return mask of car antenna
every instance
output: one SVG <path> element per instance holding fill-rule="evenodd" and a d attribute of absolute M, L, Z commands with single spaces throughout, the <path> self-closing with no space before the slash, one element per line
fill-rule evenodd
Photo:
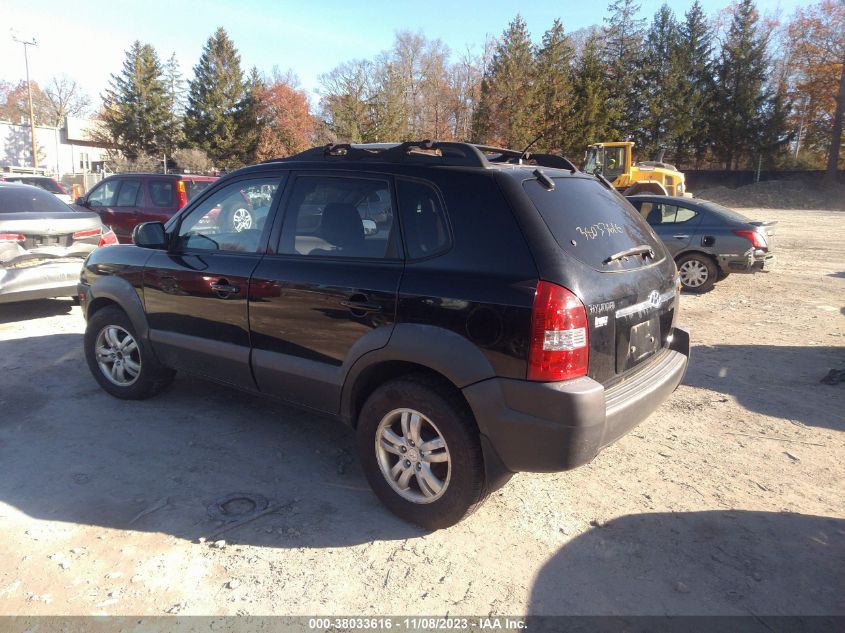
<path fill-rule="evenodd" d="M 519 158 L 520 164 L 522 160 L 523 160 L 528 158 L 529 154 L 528 150 L 533 146 L 540 140 L 544 137 L 544 133 L 541 133 L 524 148 L 521 153 Z"/>

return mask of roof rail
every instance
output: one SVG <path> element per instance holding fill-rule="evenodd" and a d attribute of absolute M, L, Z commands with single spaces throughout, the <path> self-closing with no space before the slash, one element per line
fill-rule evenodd
<path fill-rule="evenodd" d="M 364 144 L 334 143 L 312 148 L 291 156 L 263 161 L 265 163 L 299 161 L 333 161 L 356 160 L 397 163 L 401 162 L 456 166 L 487 167 L 494 163 L 524 164 L 577 171 L 574 165 L 564 157 L 548 154 L 524 154 L 520 151 L 473 144 L 464 142 L 422 140 L 397 143 L 382 143 Z"/>

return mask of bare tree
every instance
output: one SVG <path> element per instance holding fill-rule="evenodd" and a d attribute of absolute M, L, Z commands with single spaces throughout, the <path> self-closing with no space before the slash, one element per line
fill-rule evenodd
<path fill-rule="evenodd" d="M 49 124 L 55 126 L 61 126 L 67 116 L 75 117 L 84 116 L 88 114 L 91 103 L 90 99 L 76 81 L 63 74 L 53 77 L 44 91 L 50 104 Z"/>

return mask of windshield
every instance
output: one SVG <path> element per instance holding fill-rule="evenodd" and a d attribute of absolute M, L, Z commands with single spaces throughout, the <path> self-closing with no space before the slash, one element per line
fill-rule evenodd
<path fill-rule="evenodd" d="M 608 271 L 639 267 L 644 263 L 642 258 L 632 257 L 607 264 L 608 258 L 629 249 L 644 246 L 652 248 L 656 257 L 647 261 L 648 265 L 663 258 L 663 250 L 653 231 L 631 205 L 617 193 L 606 188 L 592 177 L 564 177 L 553 179 L 556 188 L 550 190 L 535 179 L 524 181 L 523 186 L 560 247 L 565 252 L 597 270 Z"/>
<path fill-rule="evenodd" d="M 42 189 L 30 186 L 16 186 L 0 186 L 0 213 L 41 212 L 69 212 L 73 210 L 52 194 Z"/>

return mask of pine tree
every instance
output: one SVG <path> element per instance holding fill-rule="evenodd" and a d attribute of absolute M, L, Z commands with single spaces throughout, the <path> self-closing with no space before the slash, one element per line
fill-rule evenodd
<path fill-rule="evenodd" d="M 170 157 L 178 146 L 184 145 L 184 132 L 183 128 L 185 107 L 185 83 L 174 51 L 164 67 L 164 82 L 167 89 L 167 106 L 169 117 L 165 134 L 165 149 Z"/>
<path fill-rule="evenodd" d="M 571 157 L 582 157 L 587 146 L 592 143 L 610 139 L 612 134 L 611 113 L 608 106 L 610 87 L 607 77 L 607 69 L 602 54 L 599 33 L 593 32 L 588 35 L 574 69 L 573 82 L 573 100 L 571 112 L 571 131 L 563 152 Z"/>
<path fill-rule="evenodd" d="M 677 55 L 678 107 L 673 110 L 671 126 L 674 132 L 675 148 L 673 159 L 681 165 L 686 164 L 693 156 L 697 164 L 701 162 L 710 143 L 710 125 L 715 87 L 713 79 L 712 48 L 712 33 L 700 3 L 696 0 L 686 14 L 684 23 L 680 25 L 679 44 Z"/>
<path fill-rule="evenodd" d="M 163 79 L 163 70 L 153 46 L 136 40 L 127 52 L 121 75 L 113 75 L 103 98 L 104 105 L 102 117 L 104 127 L 112 143 L 130 159 L 134 159 L 143 154 L 158 156 L 168 143 L 168 122 L 170 118 L 168 107 L 168 92 Z"/>
<path fill-rule="evenodd" d="M 605 18 L 606 25 L 604 29 L 604 55 L 608 70 L 609 84 L 609 93 L 610 127 L 620 136 L 626 136 L 636 132 L 643 117 L 643 107 L 640 95 L 640 70 L 643 66 L 643 35 L 645 20 L 637 18 L 640 7 L 634 0 L 615 0 L 607 7 L 611 17 Z"/>
<path fill-rule="evenodd" d="M 535 118 L 532 108 L 534 101 L 534 49 L 524 20 L 518 14 L 505 31 L 497 47 L 489 70 L 482 85 L 481 102 L 476 112 L 475 135 L 477 140 L 518 149 L 527 146 L 535 137 Z"/>
<path fill-rule="evenodd" d="M 538 117 L 536 132 L 543 135 L 537 147 L 549 150 L 558 150 L 563 147 L 571 130 L 570 113 L 572 105 L 572 63 L 574 55 L 573 48 L 560 20 L 556 19 L 550 29 L 544 34 L 541 47 L 538 52 L 535 66 L 536 104 L 534 110 Z"/>
<path fill-rule="evenodd" d="M 642 153 L 649 155 L 667 145 L 674 145 L 674 140 L 679 131 L 674 128 L 676 110 L 683 110 L 686 106 L 679 98 L 680 81 L 679 72 L 679 31 L 676 19 L 668 5 L 664 3 L 655 15 L 646 37 L 643 70 L 641 77 L 641 96 L 645 107 L 642 127 L 635 136 Z"/>
<path fill-rule="evenodd" d="M 727 169 L 737 169 L 743 159 L 752 159 L 757 152 L 757 127 L 760 122 L 760 115 L 769 97 L 764 88 L 767 70 L 766 54 L 767 34 L 761 33 L 758 24 L 758 16 L 753 0 L 740 0 L 736 7 L 719 60 L 716 65 L 716 85 L 714 109 L 714 119 L 712 123 L 714 150 Z"/>
<path fill-rule="evenodd" d="M 194 68 L 194 77 L 189 83 L 188 105 L 186 110 L 185 131 L 188 145 L 204 150 L 219 166 L 228 167 L 238 166 L 249 160 L 248 150 L 241 136 L 247 123 L 243 110 L 249 108 L 249 94 L 245 85 L 240 65 L 240 57 L 232 41 L 221 26 L 206 42 L 198 64 Z"/>

